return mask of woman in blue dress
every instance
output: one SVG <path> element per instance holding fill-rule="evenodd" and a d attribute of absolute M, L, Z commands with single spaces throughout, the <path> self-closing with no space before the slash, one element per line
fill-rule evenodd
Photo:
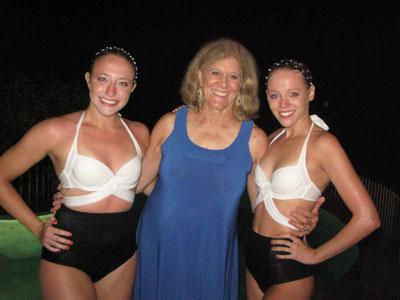
<path fill-rule="evenodd" d="M 158 175 L 157 182 L 143 210 L 137 234 L 138 246 L 138 264 L 135 288 L 135 299 L 237 299 L 238 273 L 238 257 L 236 221 L 240 198 L 246 187 L 254 192 L 256 188 L 250 174 L 267 147 L 267 138 L 264 132 L 251 121 L 258 111 L 258 84 L 255 60 L 248 50 L 236 41 L 229 39 L 220 39 L 203 45 L 189 65 L 181 89 L 182 99 L 187 106 L 174 113 L 168 113 L 159 120 L 153 129 L 150 146 L 143 163 L 143 172 L 138 191 Z"/>

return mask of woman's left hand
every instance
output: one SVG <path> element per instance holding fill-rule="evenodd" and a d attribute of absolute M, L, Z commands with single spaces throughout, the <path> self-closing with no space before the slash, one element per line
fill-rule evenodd
<path fill-rule="evenodd" d="M 282 252 L 282 251 L 287 253 L 283 254 L 276 254 L 277 259 L 290 259 L 295 260 L 304 264 L 312 265 L 317 263 L 315 256 L 315 249 L 311 248 L 307 243 L 307 242 L 302 240 L 296 236 L 292 234 L 279 234 L 272 236 L 273 240 L 271 240 L 271 251 Z M 285 239 L 291 239 L 289 240 L 283 240 Z"/>
<path fill-rule="evenodd" d="M 295 236 L 301 237 L 305 236 L 309 234 L 314 230 L 317 225 L 319 217 L 319 209 L 325 201 L 325 199 L 322 195 L 315 203 L 313 209 L 310 211 L 300 207 L 295 208 L 290 214 L 289 224 L 294 226 L 299 230 L 292 230 L 292 234 L 297 235 Z"/>

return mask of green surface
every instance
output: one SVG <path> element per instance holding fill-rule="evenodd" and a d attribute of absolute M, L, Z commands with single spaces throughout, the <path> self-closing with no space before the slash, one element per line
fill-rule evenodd
<path fill-rule="evenodd" d="M 40 291 L 38 275 L 38 265 L 41 249 L 41 245 L 37 239 L 23 226 L 18 221 L 12 220 L 0 220 L 0 300 L 29 299 L 40 299 Z M 354 247 L 320 265 L 317 271 L 317 275 L 324 282 L 336 281 L 340 278 L 353 266 L 357 259 L 358 255 L 358 247 Z M 316 229 L 310 238 L 310 244 L 316 246 L 335 235 L 344 225 L 335 217 L 321 208 L 320 215 L 320 220 Z M 244 236 L 244 228 L 248 228 L 251 223 L 251 216 L 248 212 L 247 201 L 239 214 L 239 238 Z M 240 299 L 245 299 L 244 261 L 241 254 L 240 259 L 241 268 L 239 284 Z M 136 204 L 140 210 L 144 201 L 138 201 Z M 51 215 L 45 215 L 40 218 L 47 218 Z M 243 242 L 240 238 L 239 245 L 241 247 Z"/>
<path fill-rule="evenodd" d="M 38 266 L 41 248 L 39 241 L 22 225 L 18 221 L 12 220 L 0 220 L 0 300 L 23 300 L 27 299 L 31 300 L 40 299 L 40 290 L 38 274 Z M 46 218 L 50 215 L 44 215 L 39 218 Z"/>

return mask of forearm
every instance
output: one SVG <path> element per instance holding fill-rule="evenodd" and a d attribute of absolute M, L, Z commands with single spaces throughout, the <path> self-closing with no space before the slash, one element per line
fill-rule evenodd
<path fill-rule="evenodd" d="M 140 180 L 136 189 L 136 192 L 139 193 L 143 192 L 146 194 L 151 192 L 151 189 L 150 192 L 149 192 L 149 188 L 154 186 L 154 183 L 152 183 L 156 180 L 158 173 L 158 163 L 157 165 L 153 163 L 154 164 L 143 164 L 143 171 Z"/>
<path fill-rule="evenodd" d="M 351 247 L 370 234 L 380 226 L 379 218 L 372 216 L 368 218 L 366 217 L 362 218 L 353 216 L 347 225 L 333 238 L 319 247 L 315 249 L 315 259 L 316 263 L 322 262 L 346 250 Z"/>
<path fill-rule="evenodd" d="M 139 193 L 144 192 L 144 190 L 148 191 L 148 186 L 154 186 L 153 180 L 154 181 L 157 177 L 160 163 L 161 159 L 161 153 L 154 153 L 150 152 L 151 150 L 146 154 L 146 155 L 142 163 L 142 172 L 140 180 L 136 189 L 136 192 Z"/>
<path fill-rule="evenodd" d="M 153 179 L 142 191 L 146 196 L 150 195 L 153 190 L 158 178 L 159 177 L 157 177 Z"/>
<path fill-rule="evenodd" d="M 0 205 L 11 215 L 15 218 L 34 234 L 35 236 L 39 238 L 42 228 L 42 222 L 36 215 L 25 203 L 18 193 L 8 181 L 0 181 Z"/>

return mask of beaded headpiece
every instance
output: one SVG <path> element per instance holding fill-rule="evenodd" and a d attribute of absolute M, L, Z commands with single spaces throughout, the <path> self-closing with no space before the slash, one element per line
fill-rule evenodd
<path fill-rule="evenodd" d="M 274 63 L 272 65 L 267 71 L 267 74 L 265 78 L 266 80 L 266 85 L 268 81 L 268 78 L 273 71 L 279 69 L 284 69 L 297 70 L 301 72 L 306 80 L 306 81 L 310 87 L 312 84 L 313 79 L 311 73 L 309 69 L 304 63 L 297 61 L 293 59 L 281 59 L 281 60 Z"/>
<path fill-rule="evenodd" d="M 91 65 L 92 67 L 97 58 L 108 54 L 116 54 L 124 57 L 131 63 L 134 68 L 135 73 L 134 82 L 136 82 L 138 75 L 138 68 L 135 60 L 133 56 L 127 51 L 125 49 L 114 46 L 108 46 L 96 52 Z"/>

